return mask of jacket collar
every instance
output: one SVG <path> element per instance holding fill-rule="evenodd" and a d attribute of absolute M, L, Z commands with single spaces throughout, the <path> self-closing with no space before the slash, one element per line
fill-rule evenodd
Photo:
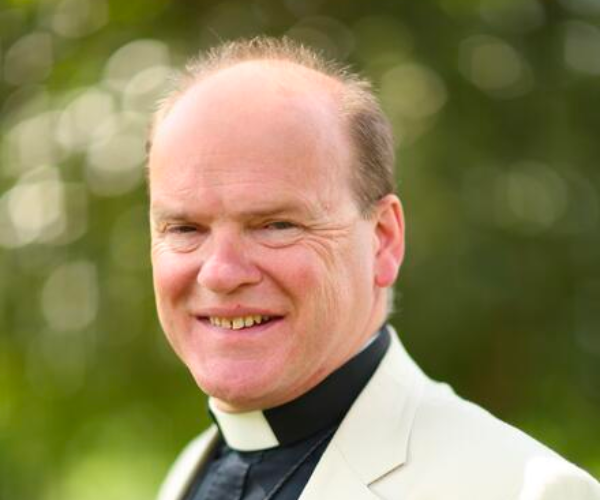
<path fill-rule="evenodd" d="M 392 342 L 388 351 L 377 370 L 346 416 L 321 459 L 299 500 L 314 500 L 330 498 L 376 499 L 367 487 L 389 472 L 403 465 L 407 459 L 411 429 L 426 378 L 404 349 L 397 337 L 396 332 L 390 327 Z M 339 491 L 345 491 L 340 497 Z"/>

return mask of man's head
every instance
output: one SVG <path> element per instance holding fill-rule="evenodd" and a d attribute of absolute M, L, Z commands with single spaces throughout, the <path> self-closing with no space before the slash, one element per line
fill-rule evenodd
<path fill-rule="evenodd" d="M 154 282 L 160 319 L 171 345 L 188 367 L 199 386 L 226 409 L 239 410 L 270 407 L 291 400 L 310 389 L 357 352 L 385 318 L 387 288 L 393 284 L 403 255 L 404 239 L 400 202 L 391 192 L 392 147 L 388 125 L 365 84 L 357 78 L 333 70 L 304 49 L 293 49 L 291 43 L 263 40 L 225 46 L 195 66 L 189 80 L 161 107 L 153 128 L 149 164 Z M 382 150 L 365 160 L 364 143 L 376 143 Z M 362 161 L 382 163 L 377 175 Z M 375 117 L 363 110 L 376 109 Z"/>

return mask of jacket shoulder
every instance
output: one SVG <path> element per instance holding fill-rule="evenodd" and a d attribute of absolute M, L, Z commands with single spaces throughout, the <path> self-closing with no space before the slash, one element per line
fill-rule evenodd
<path fill-rule="evenodd" d="M 438 498 L 431 492 L 444 492 L 444 498 L 448 500 L 482 499 L 497 500 L 600 500 L 600 485 L 591 476 L 528 435 L 495 417 L 484 409 L 457 396 L 444 384 L 429 382 L 426 386 L 414 420 L 409 443 L 408 460 L 401 469 L 411 489 L 411 498 L 422 499 Z"/>

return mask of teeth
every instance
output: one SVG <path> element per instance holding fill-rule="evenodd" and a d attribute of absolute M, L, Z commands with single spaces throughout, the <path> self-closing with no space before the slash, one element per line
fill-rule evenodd
<path fill-rule="evenodd" d="M 271 316 L 255 315 L 249 315 L 242 317 L 236 317 L 232 318 L 218 317 L 213 316 L 209 317 L 209 321 L 213 326 L 217 326 L 223 328 L 237 330 L 258 325 L 271 319 Z"/>

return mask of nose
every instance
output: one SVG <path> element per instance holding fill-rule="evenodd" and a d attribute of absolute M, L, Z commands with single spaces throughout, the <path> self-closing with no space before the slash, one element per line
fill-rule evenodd
<path fill-rule="evenodd" d="M 262 277 L 260 271 L 250 260 L 242 238 L 232 234 L 213 234 L 207 249 L 207 253 L 204 257 L 197 275 L 197 282 L 203 287 L 219 294 L 231 294 L 241 287 L 258 283 Z"/>

